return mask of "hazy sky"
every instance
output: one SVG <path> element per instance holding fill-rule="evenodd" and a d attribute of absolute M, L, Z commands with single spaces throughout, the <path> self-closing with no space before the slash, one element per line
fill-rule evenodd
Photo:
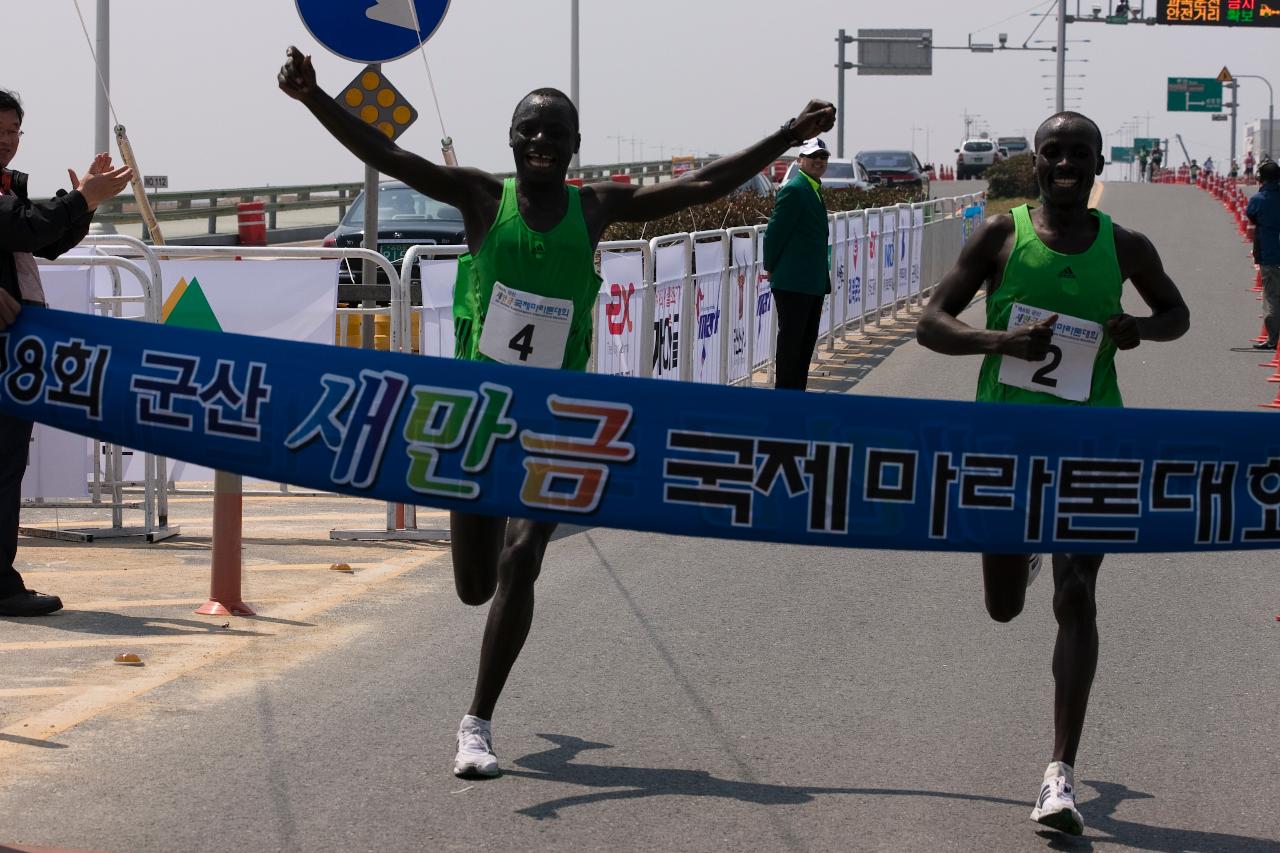
<path fill-rule="evenodd" d="M 1057 5 L 1019 0 L 916 0 L 912 2 L 809 0 L 794 4 L 751 0 L 581 0 L 582 163 L 666 157 L 678 152 L 730 152 L 760 138 L 797 112 L 811 96 L 836 100 L 836 31 L 886 27 L 933 28 L 936 46 L 996 41 L 998 31 L 1020 46 L 1041 19 L 1030 14 Z M 321 85 L 334 95 L 361 67 L 332 55 L 309 36 L 292 0 L 111 0 L 111 90 L 144 172 L 168 175 L 173 190 L 361 180 L 362 168 L 297 104 L 278 91 L 274 78 L 290 43 L 313 54 Z M 1237 28 L 1081 25 L 1068 26 L 1069 55 L 1068 69 L 1068 104 L 1098 120 L 1110 145 L 1127 142 L 1137 115 L 1140 134 L 1169 137 L 1180 131 L 1193 158 L 1226 160 L 1230 123 L 1211 122 L 1207 114 L 1165 112 L 1167 76 L 1215 76 L 1224 64 L 1237 73 L 1263 75 L 1280 87 L 1280 29 L 1245 32 Z M 541 85 L 569 88 L 569 0 L 452 0 L 450 11 L 427 48 L 445 122 L 462 162 L 498 171 L 512 168 L 506 136 L 512 109 L 522 94 Z M 1013 51 L 991 54 L 935 50 L 932 77 L 846 76 L 846 155 L 861 148 L 913 146 L 922 159 L 952 163 L 968 111 L 993 135 L 1027 134 L 1052 111 L 1052 52 Z M 27 110 L 24 140 L 12 166 L 33 173 L 33 188 L 44 195 L 65 183 L 67 166 L 82 170 L 92 156 L 95 74 L 73 0 L 1 0 L 8 29 L 0 85 L 20 92 Z M 416 52 L 385 67 L 388 77 L 420 110 L 420 118 L 399 142 L 437 159 L 441 133 L 421 57 Z M 1261 81 L 1242 81 L 1239 144 L 1247 122 L 1267 115 L 1267 91 Z M 91 36 L 97 0 L 79 0 Z M 1050 18 L 1035 38 L 1054 39 L 1054 21 Z M 331 0 L 372 7 L 375 0 Z"/>

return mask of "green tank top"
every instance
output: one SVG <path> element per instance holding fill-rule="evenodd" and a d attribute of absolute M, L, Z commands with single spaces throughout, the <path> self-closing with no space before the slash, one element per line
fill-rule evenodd
<path fill-rule="evenodd" d="M 1081 254 L 1063 254 L 1050 249 L 1037 236 L 1026 204 L 1011 210 L 1016 227 L 1015 245 L 1005 267 L 1001 285 L 987 300 L 987 330 L 1007 330 L 1013 304 L 1019 303 L 1101 324 L 1121 310 L 1122 275 L 1117 257 L 1111 218 L 1100 211 L 1090 210 L 1099 222 L 1098 234 L 1092 246 Z M 1116 346 L 1104 329 L 1094 360 L 1089 397 L 1080 403 L 1048 393 L 1011 386 L 1000 382 L 999 377 L 1003 355 L 994 354 L 984 357 L 975 398 L 980 401 L 1118 407 L 1123 405 L 1114 364 Z"/>
<path fill-rule="evenodd" d="M 594 310 L 601 282 L 594 265 L 594 253 L 582 212 L 578 186 L 567 185 L 568 203 L 564 218 L 548 232 L 535 231 L 526 225 L 519 211 L 514 178 L 506 178 L 499 210 L 479 252 L 460 257 L 454 292 L 453 312 L 456 340 L 454 357 L 475 361 L 494 361 L 478 349 L 495 282 L 538 296 L 572 301 L 573 311 L 562 365 L 563 369 L 585 371 L 590 358 Z"/>

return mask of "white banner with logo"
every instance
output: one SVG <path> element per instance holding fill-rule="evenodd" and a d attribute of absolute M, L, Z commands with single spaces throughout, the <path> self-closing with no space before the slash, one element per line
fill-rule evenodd
<path fill-rule="evenodd" d="M 92 442 L 82 436 L 37 423 L 33 429 L 26 470 L 21 487 L 21 499 L 50 498 L 67 499 L 88 497 L 88 483 L 92 473 Z M 52 308 L 86 314 L 92 313 L 93 268 L 42 265 L 40 269 L 40 276 L 48 306 Z"/>
<path fill-rule="evenodd" d="M 847 275 L 848 280 L 847 301 L 847 317 L 854 320 L 864 314 L 864 293 L 863 288 L 865 272 L 865 218 L 859 214 L 849 219 L 849 250 L 847 256 L 849 260 Z"/>
<path fill-rule="evenodd" d="M 755 321 L 755 332 L 753 352 L 753 369 L 759 369 L 767 365 L 773 358 L 775 331 L 775 317 L 773 306 L 770 276 L 763 268 L 762 259 L 757 259 L 757 275 Z"/>
<path fill-rule="evenodd" d="M 757 301 L 757 279 L 754 252 L 754 240 L 749 237 L 736 237 L 731 240 L 730 301 L 728 324 L 730 339 L 728 363 L 728 381 L 732 383 L 740 382 L 748 378 L 748 338 Z M 761 345 L 757 342 L 756 349 Z"/>
<path fill-rule="evenodd" d="M 694 315 L 695 323 L 692 371 L 692 380 L 696 382 L 719 384 L 721 380 L 721 346 L 723 338 L 721 328 L 723 282 L 726 270 L 726 247 L 723 239 L 696 243 L 694 247 L 695 273 L 693 282 L 695 306 Z"/>
<path fill-rule="evenodd" d="M 420 322 L 420 339 L 419 352 L 424 355 L 444 357 L 453 357 L 455 349 L 455 336 L 452 312 L 454 287 L 457 274 L 458 261 L 456 257 L 423 258 L 419 265 L 422 288 L 422 310 Z"/>
<path fill-rule="evenodd" d="M 160 260 L 163 283 L 163 319 L 165 323 L 293 341 L 333 345 L 335 325 L 339 261 L 335 259 L 189 260 Z M 211 482 L 214 472 L 210 469 L 174 460 L 168 460 L 170 481 Z M 127 481 L 144 480 L 143 454 L 127 454 L 124 476 Z"/>
<path fill-rule="evenodd" d="M 865 227 L 867 238 L 864 262 L 865 271 L 864 278 L 864 298 L 867 311 L 878 310 L 881 305 L 880 296 L 880 272 L 881 262 L 880 258 L 883 253 L 881 242 L 881 210 L 868 210 Z"/>
<path fill-rule="evenodd" d="M 925 229 L 925 212 L 923 208 L 915 208 L 913 211 L 911 269 L 911 287 L 910 292 L 914 295 L 920 293 L 921 289 L 922 260 Z"/>
<path fill-rule="evenodd" d="M 685 247 L 681 244 L 658 247 L 654 253 L 655 273 L 654 327 L 652 332 L 655 336 L 651 374 L 654 378 L 667 379 L 679 379 L 679 337 L 681 302 L 684 283 L 688 273 L 686 266 Z"/>
<path fill-rule="evenodd" d="M 644 283 L 643 256 L 638 252 L 614 252 L 604 251 L 599 255 L 602 280 L 600 294 L 596 304 L 596 358 L 595 373 L 638 377 L 646 375 L 646 366 L 641 363 L 643 335 L 647 332 L 641 327 Z"/>
<path fill-rule="evenodd" d="M 906 298 L 910 291 L 911 272 L 910 268 L 911 264 L 910 252 L 911 248 L 912 212 L 909 207 L 900 207 L 897 211 L 897 240 L 898 244 L 897 263 L 897 293 L 900 298 Z"/>

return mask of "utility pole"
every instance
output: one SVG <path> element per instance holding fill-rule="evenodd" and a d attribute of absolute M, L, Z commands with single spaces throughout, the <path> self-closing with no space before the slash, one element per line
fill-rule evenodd
<path fill-rule="evenodd" d="M 1056 92 L 1056 112 L 1061 112 L 1065 110 L 1065 64 L 1066 42 L 1067 0 L 1059 0 L 1058 5 L 1057 49 L 1056 62 L 1057 75 Z"/>
<path fill-rule="evenodd" d="M 110 152 L 111 126 L 108 95 L 110 62 L 109 57 L 109 0 L 98 0 L 96 12 L 96 47 L 97 73 L 101 73 L 101 80 L 95 79 L 93 83 L 95 92 L 94 135 L 94 152 Z"/>
<path fill-rule="evenodd" d="M 1231 89 L 1230 116 L 1230 155 L 1227 165 L 1228 169 L 1236 160 L 1237 119 L 1238 113 L 1238 84 L 1234 79 L 1223 84 Z"/>
<path fill-rule="evenodd" d="M 846 35 L 845 29 L 840 29 L 836 40 L 838 45 L 837 76 L 837 157 L 844 158 L 845 71 L 854 68 L 853 64 L 846 61 L 846 45 L 853 41 L 853 37 Z"/>
<path fill-rule="evenodd" d="M 621 147 L 624 137 L 611 135 L 606 138 L 616 141 L 617 145 L 617 150 L 615 163 L 622 163 L 621 152 Z"/>
<path fill-rule="evenodd" d="M 579 96 L 579 0 L 571 0 L 571 58 L 570 81 L 570 97 L 576 109 L 581 110 Z M 580 168 L 580 153 L 575 151 L 571 163 L 572 168 Z M 107 0 L 99 0 L 104 3 Z"/>

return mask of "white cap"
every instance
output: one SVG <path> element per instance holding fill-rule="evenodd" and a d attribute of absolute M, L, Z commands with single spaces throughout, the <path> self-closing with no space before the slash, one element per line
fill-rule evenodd
<path fill-rule="evenodd" d="M 802 143 L 799 150 L 800 156 L 811 156 L 821 151 L 830 154 L 827 145 L 819 138 L 814 137 Z"/>

